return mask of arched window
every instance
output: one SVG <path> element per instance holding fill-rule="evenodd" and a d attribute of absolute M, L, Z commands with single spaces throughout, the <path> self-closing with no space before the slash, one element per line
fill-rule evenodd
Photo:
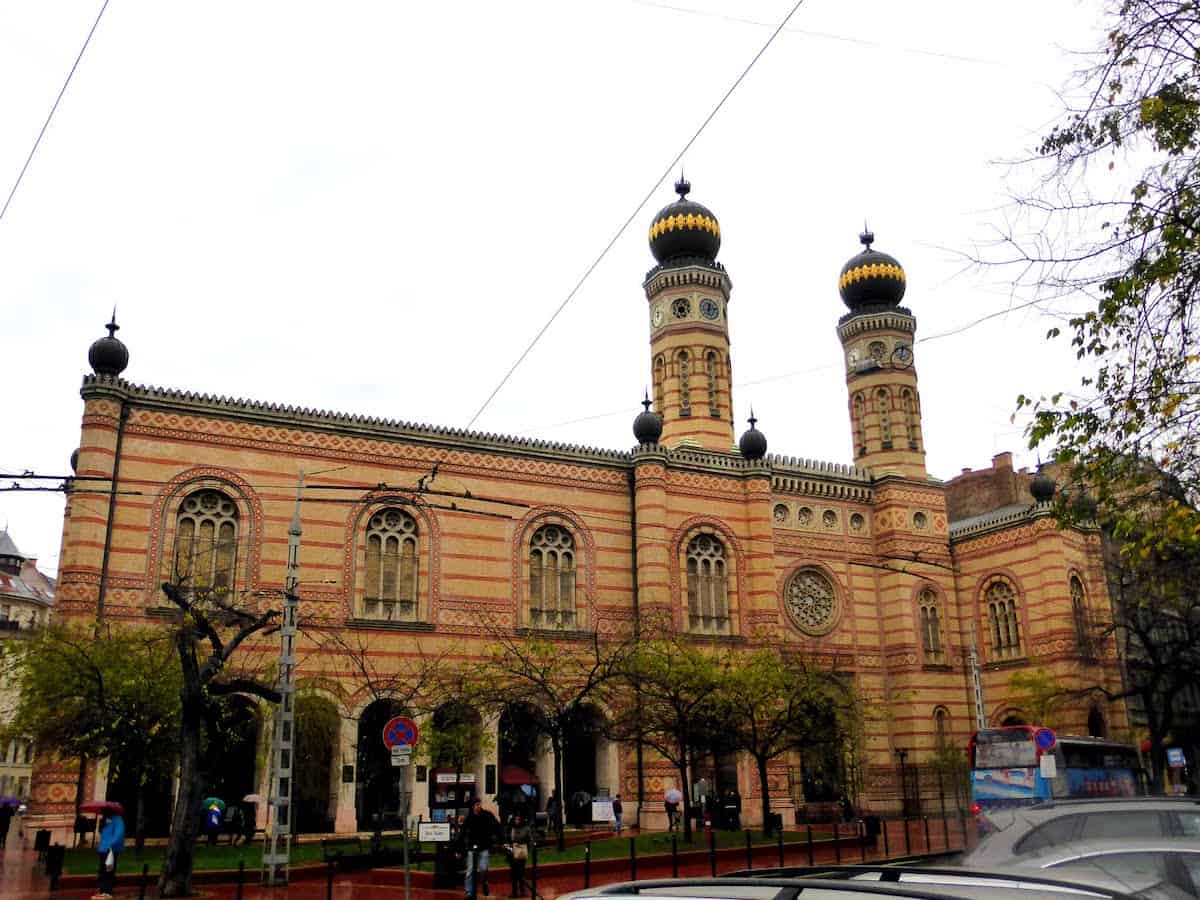
<path fill-rule="evenodd" d="M 416 521 L 404 510 L 397 508 L 385 508 L 373 514 L 368 521 L 366 539 L 365 584 L 363 616 L 388 621 L 413 621 L 417 619 L 418 549 L 418 531 Z"/>
<path fill-rule="evenodd" d="M 1087 723 L 1088 735 L 1092 737 L 1103 738 L 1107 738 L 1107 730 L 1105 720 L 1103 715 L 1098 708 L 1092 707 L 1089 713 Z"/>
<path fill-rule="evenodd" d="M 906 388 L 901 391 L 900 399 L 901 403 L 901 415 L 904 429 L 909 448 L 914 450 L 919 449 L 918 442 L 917 409 L 915 397 L 912 391 Z"/>
<path fill-rule="evenodd" d="M 943 707 L 938 707 L 934 713 L 934 727 L 935 745 L 936 749 L 940 751 L 949 746 L 949 712 Z"/>
<path fill-rule="evenodd" d="M 996 580 L 985 590 L 985 598 L 993 656 L 1002 659 L 1022 656 L 1016 593 L 1007 581 Z"/>
<path fill-rule="evenodd" d="M 175 577 L 181 584 L 195 592 L 226 596 L 234 590 L 238 528 L 237 506 L 226 494 L 213 489 L 203 489 L 188 495 L 182 502 L 178 512 L 175 545 Z"/>
<path fill-rule="evenodd" d="M 559 524 L 546 524 L 537 529 L 531 537 L 529 548 L 529 624 L 536 628 L 576 628 L 575 588 L 576 580 L 575 543 L 572 534 Z"/>
<path fill-rule="evenodd" d="M 690 391 L 690 358 L 688 353 L 685 349 L 677 354 L 677 361 L 679 377 L 680 403 L 680 414 L 685 416 L 691 414 Z"/>
<path fill-rule="evenodd" d="M 711 416 L 720 417 L 718 387 L 718 376 L 720 369 L 719 357 L 715 351 L 708 351 L 705 358 L 708 392 L 708 402 Z"/>
<path fill-rule="evenodd" d="M 859 456 L 865 454 L 867 450 L 866 441 L 866 407 L 864 395 L 860 392 L 855 394 L 853 400 L 853 411 L 852 416 L 854 432 L 855 455 Z"/>
<path fill-rule="evenodd" d="M 926 664 L 942 664 L 945 660 L 942 638 L 942 622 L 936 594 L 932 589 L 926 588 L 921 591 L 918 600 L 922 646 Z"/>
<path fill-rule="evenodd" d="M 727 573 L 727 564 L 724 545 L 716 536 L 705 533 L 693 537 L 687 546 L 686 557 L 688 614 L 690 630 L 697 632 L 727 634 L 730 630 Z"/>
<path fill-rule="evenodd" d="M 876 393 L 876 400 L 879 412 L 880 434 L 883 449 L 892 449 L 892 434 L 891 421 L 890 398 L 889 392 L 881 387 Z"/>
<path fill-rule="evenodd" d="M 1073 619 L 1077 638 L 1077 645 L 1081 658 L 1089 660 L 1094 659 L 1096 650 L 1092 627 L 1083 586 L 1081 579 L 1075 575 L 1071 575 L 1069 585 Z"/>
<path fill-rule="evenodd" d="M 653 389 L 654 391 L 654 410 L 662 416 L 664 409 L 664 392 L 665 370 L 665 362 L 663 356 L 659 354 L 654 361 Z"/>

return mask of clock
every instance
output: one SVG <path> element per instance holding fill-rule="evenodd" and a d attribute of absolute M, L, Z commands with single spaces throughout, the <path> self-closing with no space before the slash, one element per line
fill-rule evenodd
<path fill-rule="evenodd" d="M 680 319 L 687 318 L 691 312 L 691 303 L 689 299 L 680 297 L 674 300 L 672 304 L 672 313 L 675 318 Z"/>
<path fill-rule="evenodd" d="M 653 309 L 652 318 L 653 325 L 656 327 L 661 325 L 664 317 L 663 308 L 661 304 L 656 304 Z"/>
<path fill-rule="evenodd" d="M 913 356 L 912 352 L 909 346 L 898 342 L 892 354 L 892 358 L 895 363 L 901 367 L 905 367 L 911 364 Z"/>
<path fill-rule="evenodd" d="M 700 300 L 699 309 L 701 314 L 705 319 L 714 320 L 718 318 L 720 314 L 720 308 L 716 301 L 706 297 Z"/>

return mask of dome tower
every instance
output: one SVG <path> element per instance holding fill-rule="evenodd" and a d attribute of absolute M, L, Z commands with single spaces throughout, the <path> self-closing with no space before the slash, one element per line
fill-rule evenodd
<path fill-rule="evenodd" d="M 643 285 L 648 304 L 654 410 L 662 417 L 662 432 L 659 442 L 667 446 L 691 446 L 730 453 L 734 446 L 730 358 L 727 314 L 731 283 L 723 266 L 715 260 L 721 243 L 719 222 L 710 210 L 687 197 L 692 186 L 684 179 L 674 185 L 680 198 L 662 209 L 654 216 L 649 233 L 650 249 L 658 264 L 649 271 Z"/>
<path fill-rule="evenodd" d="M 905 293 L 906 276 L 897 259 L 873 249 L 874 235 L 866 229 L 859 238 L 865 249 L 850 259 L 841 269 L 838 292 L 850 311 L 839 320 L 837 332 L 844 348 L 854 464 L 872 469 L 876 475 L 894 474 L 922 479 L 926 477 L 919 397 L 913 351 L 916 321 L 909 310 L 899 305 Z"/>

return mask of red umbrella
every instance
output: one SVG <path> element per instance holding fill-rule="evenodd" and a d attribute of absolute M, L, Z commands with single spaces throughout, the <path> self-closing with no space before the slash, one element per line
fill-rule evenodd
<path fill-rule="evenodd" d="M 522 767 L 511 764 L 506 766 L 501 770 L 500 783 L 506 785 L 515 785 L 538 784 L 540 780 L 534 775 Z"/>
<path fill-rule="evenodd" d="M 114 814 L 123 816 L 124 812 L 123 806 L 119 802 L 113 801 L 102 801 L 94 800 L 82 803 L 79 808 L 80 812 L 89 813 L 97 813 L 110 812 Z"/>

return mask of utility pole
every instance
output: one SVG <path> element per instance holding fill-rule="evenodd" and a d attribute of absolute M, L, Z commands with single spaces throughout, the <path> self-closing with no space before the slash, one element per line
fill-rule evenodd
<path fill-rule="evenodd" d="M 268 824 L 263 859 L 263 881 L 267 886 L 287 885 L 289 873 L 291 824 L 290 805 L 292 790 L 292 769 L 294 758 L 294 681 L 296 620 L 298 601 L 298 556 L 301 533 L 300 507 L 304 476 L 302 471 L 298 474 L 297 493 L 293 516 L 288 531 L 288 554 L 284 594 L 278 688 L 281 697 L 275 711 L 271 750 L 268 796 Z"/>
<path fill-rule="evenodd" d="M 972 681 L 976 724 L 976 730 L 982 730 L 987 727 L 982 680 L 975 640 L 972 635 L 968 650 L 968 658 Z"/>

